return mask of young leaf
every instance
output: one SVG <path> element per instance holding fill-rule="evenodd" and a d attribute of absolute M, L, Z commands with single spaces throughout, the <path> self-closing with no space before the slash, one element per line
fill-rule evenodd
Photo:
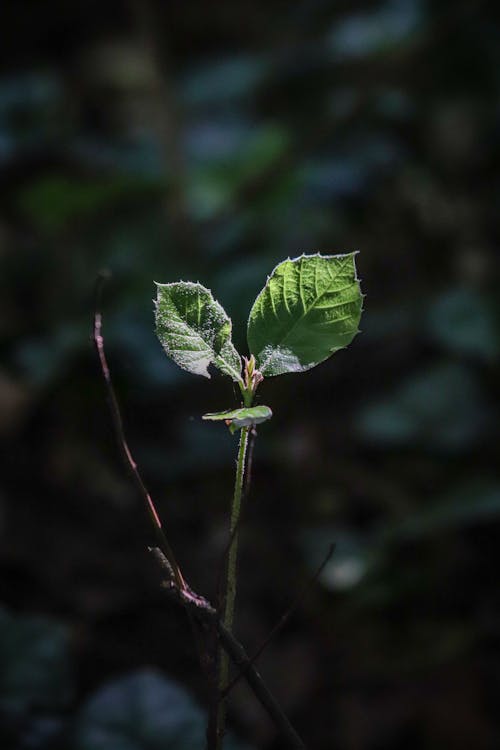
<path fill-rule="evenodd" d="M 272 418 L 272 412 L 270 408 L 263 405 L 248 407 L 214 413 L 210 413 L 203 415 L 202 419 L 212 421 L 223 421 L 229 426 L 232 432 L 243 427 L 259 424 Z"/>
<path fill-rule="evenodd" d="M 275 268 L 262 291 L 258 296 L 251 310 L 248 325 L 248 341 L 250 350 L 256 357 L 258 369 L 265 376 L 274 376 L 289 372 L 300 372 L 310 369 L 326 359 L 336 351 L 347 346 L 358 332 L 358 326 L 362 309 L 362 298 L 354 260 L 355 252 L 342 255 L 303 255 L 296 259 L 283 261 Z"/>
<path fill-rule="evenodd" d="M 231 340 L 232 322 L 222 307 L 214 298 L 211 292 L 200 284 L 191 282 L 179 282 L 168 284 L 157 284 L 157 294 L 155 314 L 157 335 L 167 354 L 182 368 L 192 373 L 210 378 L 208 367 L 211 363 L 236 382 L 241 382 L 241 360 Z"/>

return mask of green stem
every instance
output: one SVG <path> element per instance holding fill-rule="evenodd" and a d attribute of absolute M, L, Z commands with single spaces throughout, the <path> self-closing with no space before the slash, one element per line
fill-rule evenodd
<path fill-rule="evenodd" d="M 238 526 L 239 522 L 244 482 L 246 455 L 250 427 L 241 428 L 238 453 L 236 475 L 231 513 L 230 530 L 230 543 L 227 566 L 227 575 L 223 621 L 225 627 L 231 634 L 233 626 L 237 578 Z M 219 653 L 219 692 L 221 693 L 227 687 L 229 672 L 229 660 L 227 654 L 222 649 Z M 225 730 L 226 704 L 224 698 L 219 703 L 217 715 L 217 736 L 218 740 L 217 749 L 222 748 L 223 739 Z"/>
<path fill-rule="evenodd" d="M 230 533 L 233 538 L 228 553 L 227 580 L 224 616 L 223 620 L 224 624 L 228 630 L 232 631 L 234 615 L 234 607 L 236 591 L 236 571 L 238 544 L 238 536 L 237 527 L 239 522 L 241 507 L 241 502 L 244 479 L 246 454 L 248 442 L 249 427 L 245 427 L 241 429 L 237 462 L 237 467 L 233 499 L 231 514 Z"/>

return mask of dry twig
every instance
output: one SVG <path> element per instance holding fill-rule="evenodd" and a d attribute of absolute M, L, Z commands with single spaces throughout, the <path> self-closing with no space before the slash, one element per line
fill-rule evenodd
<path fill-rule="evenodd" d="M 225 627 L 221 621 L 217 612 L 207 600 L 198 594 L 187 584 L 164 532 L 160 519 L 152 499 L 143 481 L 126 439 L 119 405 L 113 386 L 105 353 L 102 332 L 102 315 L 100 311 L 100 303 L 103 284 L 109 274 L 101 273 L 97 285 L 96 306 L 94 317 L 93 338 L 108 396 L 109 404 L 118 444 L 126 464 L 144 501 L 157 535 L 160 546 L 149 548 L 164 573 L 163 588 L 170 598 L 182 605 L 187 612 L 190 619 L 204 626 L 216 630 L 221 645 L 242 674 L 258 700 L 267 712 L 291 750 L 305 750 L 305 746 L 241 645 Z"/>

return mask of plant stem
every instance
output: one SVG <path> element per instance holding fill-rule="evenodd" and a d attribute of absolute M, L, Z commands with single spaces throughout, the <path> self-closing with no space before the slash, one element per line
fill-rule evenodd
<path fill-rule="evenodd" d="M 228 630 L 232 631 L 232 627 L 234 618 L 234 609 L 236 590 L 236 571 L 238 544 L 238 536 L 237 527 L 239 522 L 245 470 L 245 463 L 248 441 L 249 427 L 245 427 L 241 429 L 238 453 L 236 474 L 234 492 L 231 512 L 230 533 L 233 537 L 228 553 L 227 576 L 227 580 L 224 615 L 223 620 L 224 624 Z"/>
<path fill-rule="evenodd" d="M 218 634 L 222 646 L 234 664 L 240 671 L 262 706 L 276 726 L 286 744 L 290 750 L 306 750 L 305 746 L 263 680 L 255 666 L 249 658 L 244 648 L 226 628 L 220 620 L 217 610 L 213 608 L 206 599 L 189 588 L 181 590 L 171 584 L 170 565 L 162 551 L 158 548 L 149 548 L 160 567 L 166 575 L 162 587 L 164 592 L 170 599 L 186 606 L 200 623 L 214 627 Z"/>
<path fill-rule="evenodd" d="M 245 472 L 246 455 L 250 427 L 241 428 L 237 461 L 237 465 L 230 524 L 230 543 L 227 564 L 227 575 L 223 621 L 225 627 L 231 634 L 233 627 L 237 578 L 238 526 L 240 517 L 241 503 L 243 491 Z M 217 746 L 218 750 L 222 747 L 225 728 L 226 706 L 225 700 L 223 697 L 219 702 L 217 714 Z M 225 651 L 219 650 L 219 692 L 224 691 L 227 685 L 229 672 L 229 660 Z"/>

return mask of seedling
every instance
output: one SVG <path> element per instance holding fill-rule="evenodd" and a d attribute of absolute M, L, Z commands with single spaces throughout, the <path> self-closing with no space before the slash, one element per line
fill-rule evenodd
<path fill-rule="evenodd" d="M 240 408 L 204 415 L 203 419 L 224 422 L 232 433 L 240 431 L 235 483 L 231 513 L 227 571 L 223 611 L 223 626 L 232 633 L 237 582 L 236 575 L 239 518 L 247 463 L 247 448 L 250 431 L 255 432 L 255 426 L 271 418 L 272 414 L 270 407 L 253 404 L 257 389 L 265 378 L 309 370 L 349 344 L 357 333 L 362 310 L 362 296 L 355 266 L 355 252 L 341 255 L 305 255 L 281 262 L 272 272 L 250 311 L 247 334 L 250 356 L 242 358 L 232 343 L 232 321 L 210 291 L 198 283 L 180 281 L 175 283 L 157 284 L 156 315 L 156 332 L 167 354 L 184 370 L 210 378 L 209 367 L 213 366 L 229 377 L 240 387 L 242 403 Z M 219 693 L 221 697 L 216 712 L 213 747 L 222 748 L 225 723 L 225 697 L 228 685 L 229 663 L 225 651 L 219 654 Z"/>
<path fill-rule="evenodd" d="M 246 454 L 250 433 L 255 440 L 256 426 L 271 418 L 272 414 L 270 407 L 252 404 L 258 387 L 266 377 L 310 369 L 349 344 L 357 333 L 362 310 L 362 296 L 356 272 L 354 252 L 342 255 L 305 255 L 282 262 L 273 271 L 251 309 L 248 325 L 249 358 L 240 357 L 231 340 L 232 322 L 208 289 L 198 283 L 184 282 L 157 285 L 156 316 L 157 334 L 168 355 L 183 369 L 210 378 L 209 367 L 213 365 L 239 385 L 243 404 L 238 408 L 203 415 L 206 420 L 224 422 L 232 433 L 240 431 L 227 558 L 227 573 L 222 618 L 206 599 L 191 588 L 181 570 L 166 536 L 159 516 L 126 440 L 121 413 L 106 358 L 99 305 L 104 273 L 99 277 L 93 336 L 107 392 L 116 435 L 124 460 L 143 499 L 156 533 L 158 546 L 149 548 L 163 573 L 165 592 L 186 610 L 199 646 L 199 629 L 209 628 L 216 633 L 220 648 L 217 661 L 218 677 L 207 732 L 207 750 L 221 750 L 224 738 L 226 697 L 239 678 L 243 677 L 280 732 L 288 748 L 305 750 L 305 746 L 254 666 L 254 662 L 293 609 L 289 609 L 253 657 L 249 657 L 232 632 L 236 591 L 236 570 L 239 521 L 243 487 L 248 490 L 250 474 L 251 450 Z M 229 682 L 229 657 L 240 672 Z M 316 574 L 320 573 L 333 551 L 332 547 Z M 201 664 L 206 664 L 211 655 L 207 649 Z"/>

